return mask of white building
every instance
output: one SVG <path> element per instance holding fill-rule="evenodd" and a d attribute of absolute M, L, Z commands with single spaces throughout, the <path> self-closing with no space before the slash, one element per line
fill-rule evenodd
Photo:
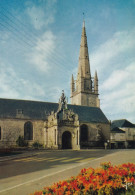
<path fill-rule="evenodd" d="M 128 121 L 129 120 L 123 119 L 119 119 L 121 120 L 116 120 L 112 121 L 110 137 L 111 148 L 135 148 L 135 125 Z"/>

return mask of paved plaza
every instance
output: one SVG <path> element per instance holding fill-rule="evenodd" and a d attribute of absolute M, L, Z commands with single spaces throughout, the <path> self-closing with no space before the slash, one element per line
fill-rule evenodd
<path fill-rule="evenodd" d="M 119 164 L 131 162 L 135 163 L 135 150 L 98 150 L 92 149 L 94 150 L 85 150 L 75 151 L 71 150 L 51 151 L 38 151 L 26 153 L 16 156 L 9 157 L 5 157 L 0 159 L 0 195 L 4 195 L 8 194 L 12 195 L 16 195 L 20 194 L 27 195 L 37 190 L 39 190 L 46 186 L 50 185 L 61 180 L 67 179 L 78 174 L 82 168 L 86 168 L 91 167 L 95 168 L 99 166 L 101 162 L 110 162 L 115 165 L 115 164 Z"/>

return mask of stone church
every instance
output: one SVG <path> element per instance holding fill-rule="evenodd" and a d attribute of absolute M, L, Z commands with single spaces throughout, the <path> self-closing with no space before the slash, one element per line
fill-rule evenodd
<path fill-rule="evenodd" d="M 53 103 L 37 101 L 22 100 L 10 99 L 0 99 L 0 147 L 16 147 L 16 140 L 22 135 L 31 147 L 34 142 L 38 142 L 42 144 L 44 148 L 49 149 L 73 149 L 77 150 L 81 148 L 101 147 L 110 137 L 110 124 L 108 120 L 100 108 L 100 102 L 98 96 L 98 79 L 97 72 L 95 72 L 95 76 L 91 78 L 89 55 L 88 51 L 86 31 L 85 26 L 85 22 L 83 22 L 80 50 L 79 59 L 78 72 L 76 82 L 72 74 L 71 81 L 71 104 L 67 104 L 65 95 L 63 90 L 58 103 Z"/>

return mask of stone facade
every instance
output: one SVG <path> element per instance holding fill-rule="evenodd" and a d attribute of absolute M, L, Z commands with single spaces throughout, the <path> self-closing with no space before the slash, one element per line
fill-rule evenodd
<path fill-rule="evenodd" d="M 66 148 L 78 149 L 80 148 L 79 139 L 79 122 L 77 114 L 76 114 L 72 111 L 64 108 L 59 111 L 55 112 L 57 113 L 52 113 L 48 118 L 48 120 L 45 125 L 45 130 L 46 138 L 45 143 L 46 141 L 46 147 L 59 149 Z"/>
<path fill-rule="evenodd" d="M 110 126 L 109 122 L 108 124 L 97 123 L 99 124 L 93 123 L 82 123 L 81 121 L 80 126 L 80 140 L 81 144 L 80 142 L 82 148 L 85 147 L 83 148 L 99 147 L 103 147 L 105 142 L 110 139 Z M 83 131 L 81 133 L 81 129 L 82 131 L 84 124 L 87 129 L 87 139 L 83 141 L 83 139 L 81 142 Z"/>
<path fill-rule="evenodd" d="M 45 123 L 45 147 L 48 148 L 64 149 L 69 148 L 76 149 L 80 149 L 79 136 L 79 124 L 78 115 L 73 112 L 72 110 L 68 109 L 65 94 L 64 96 L 64 92 L 62 92 L 62 95 L 59 102 L 59 106 L 57 112 L 52 112 L 51 115 L 48 116 L 48 120 Z"/>
<path fill-rule="evenodd" d="M 110 124 L 106 117 L 100 108 L 100 104 L 98 96 L 98 79 L 97 72 L 95 72 L 94 80 L 91 76 L 88 50 L 86 33 L 85 29 L 85 25 L 83 23 L 80 51 L 78 73 L 77 77 L 77 81 L 75 83 L 73 76 L 71 82 L 71 105 L 67 105 L 66 98 L 63 91 L 58 104 L 56 103 L 42 102 L 34 101 L 18 100 L 0 99 L 0 147 L 12 147 L 16 146 L 16 141 L 19 136 L 23 136 L 25 141 L 26 140 L 29 144 L 31 147 L 33 143 L 38 142 L 43 145 L 44 148 L 57 149 L 72 149 L 77 150 L 81 148 L 99 147 L 103 146 L 106 141 L 110 139 Z"/>
<path fill-rule="evenodd" d="M 1 119 L 0 122 L 1 132 L 0 147 L 12 147 L 16 146 L 16 141 L 20 135 L 24 137 L 24 127 L 27 122 L 31 122 L 33 127 L 33 135 L 31 140 L 27 140 L 29 144 L 30 147 L 34 142 L 38 141 L 42 144 L 44 145 L 44 121 L 40 120 L 26 120 L 20 119 L 16 118 L 18 119 Z"/>
<path fill-rule="evenodd" d="M 128 121 L 129 120 L 123 119 L 118 120 L 112 121 L 111 127 L 110 140 L 111 148 L 135 148 L 135 125 Z"/>
<path fill-rule="evenodd" d="M 100 108 L 90 107 L 81 106 L 67 105 L 66 98 L 63 91 L 59 104 L 50 103 L 42 102 L 38 102 L 18 100 L 14 100 L 0 99 L 0 109 L 6 112 L 0 112 L 0 147 L 16 147 L 16 141 L 19 136 L 23 136 L 25 140 L 29 143 L 30 147 L 34 142 L 38 142 L 43 145 L 44 148 L 53 149 L 72 149 L 77 150 L 81 148 L 101 147 L 109 139 L 110 135 L 110 124 L 102 112 Z M 16 115 L 16 108 L 21 107 L 24 112 L 23 117 Z M 6 107 L 8 107 L 8 114 L 6 111 Z"/>

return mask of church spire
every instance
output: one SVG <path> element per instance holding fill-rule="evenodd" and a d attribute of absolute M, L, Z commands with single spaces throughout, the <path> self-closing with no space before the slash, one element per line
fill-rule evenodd
<path fill-rule="evenodd" d="M 87 43 L 87 39 L 85 25 L 85 21 L 84 19 L 83 24 L 82 31 L 80 48 L 79 59 L 78 71 L 77 78 L 75 81 L 72 75 L 71 84 L 71 104 L 73 104 L 85 106 L 100 107 L 100 104 L 98 96 L 98 80 L 97 73 L 95 73 L 95 78 L 91 77 L 90 66 L 88 48 Z"/>
<path fill-rule="evenodd" d="M 90 69 L 89 56 L 88 52 L 87 39 L 85 25 L 85 21 L 83 21 L 83 25 L 81 39 L 80 49 L 79 60 L 78 75 L 79 77 L 80 71 L 82 69 L 82 73 L 84 78 L 90 79 L 91 77 Z M 79 68 L 81 67 L 81 69 Z"/>

